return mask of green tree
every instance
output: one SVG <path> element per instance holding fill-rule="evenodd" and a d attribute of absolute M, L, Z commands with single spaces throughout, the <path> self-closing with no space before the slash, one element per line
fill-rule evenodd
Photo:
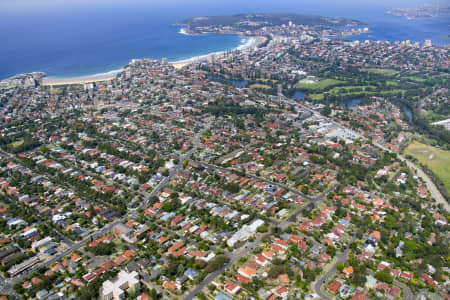
<path fill-rule="evenodd" d="M 393 281 L 393 277 L 390 272 L 389 268 L 385 268 L 384 270 L 376 273 L 374 277 L 378 280 L 384 282 L 391 284 Z"/>

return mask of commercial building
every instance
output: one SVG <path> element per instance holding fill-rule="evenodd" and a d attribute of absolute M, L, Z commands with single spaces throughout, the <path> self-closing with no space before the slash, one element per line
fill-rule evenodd
<path fill-rule="evenodd" d="M 129 273 L 124 270 L 120 271 L 116 280 L 112 281 L 108 280 L 103 283 L 100 293 L 100 298 L 103 300 L 108 300 L 112 299 L 116 300 L 120 300 L 125 298 L 125 292 L 131 293 L 139 288 L 139 274 L 135 271 Z"/>
<path fill-rule="evenodd" d="M 249 225 L 245 225 L 238 231 L 229 239 L 228 238 L 227 245 L 231 247 L 232 247 L 238 242 L 244 241 L 248 239 L 248 238 L 256 233 L 258 228 L 262 225 L 264 224 L 264 220 L 258 219 L 253 222 L 253 223 Z"/>

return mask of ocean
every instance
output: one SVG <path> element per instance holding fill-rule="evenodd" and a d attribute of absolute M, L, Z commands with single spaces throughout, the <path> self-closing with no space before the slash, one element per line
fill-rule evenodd
<path fill-rule="evenodd" d="M 0 79 L 23 73 L 38 71 L 47 73 L 50 77 L 63 78 L 103 73 L 122 68 L 132 59 L 147 57 L 157 59 L 166 58 L 170 61 L 178 61 L 215 52 L 233 49 L 246 42 L 240 36 L 211 34 L 200 36 L 191 36 L 180 33 L 181 28 L 173 25 L 183 19 L 196 16 L 259 12 L 293 12 L 335 17 L 345 17 L 359 20 L 368 24 L 371 30 L 370 34 L 350 38 L 354 40 L 409 40 L 423 43 L 427 39 L 431 39 L 433 44 L 445 45 L 450 42 L 445 36 L 449 34 L 450 22 L 448 16 L 434 19 L 411 20 L 387 14 L 389 8 L 415 4 L 419 1 L 387 0 L 374 1 L 370 0 L 317 0 L 313 1 L 297 0 L 260 1 L 215 0 L 87 0 L 0 0 Z"/>

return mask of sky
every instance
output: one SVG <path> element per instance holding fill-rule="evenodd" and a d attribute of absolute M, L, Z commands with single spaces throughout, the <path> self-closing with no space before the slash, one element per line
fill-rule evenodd
<path fill-rule="evenodd" d="M 180 4 L 205 5 L 211 5 L 218 6 L 221 4 L 227 5 L 230 1 L 226 0 L 0 0 L 0 12 L 7 13 L 30 13 L 42 11 L 52 11 L 62 9 L 77 9 L 89 7 L 101 7 L 106 8 L 110 6 L 126 4 L 130 6 L 139 5 L 163 5 L 167 6 Z M 431 2 L 445 4 L 449 4 L 449 0 L 337 0 L 341 3 L 346 4 L 355 4 L 361 7 L 367 4 L 371 5 L 376 4 L 390 6 L 409 6 L 421 3 L 429 3 Z M 247 0 L 248 6 L 252 6 L 257 7 L 261 1 L 268 2 L 263 0 Z M 281 6 L 292 3 L 292 0 L 279 0 L 275 2 Z M 336 0 L 315 0 L 316 3 L 322 3 L 325 5 L 328 3 L 336 3 Z M 300 4 L 309 2 L 311 0 L 293 0 Z"/>

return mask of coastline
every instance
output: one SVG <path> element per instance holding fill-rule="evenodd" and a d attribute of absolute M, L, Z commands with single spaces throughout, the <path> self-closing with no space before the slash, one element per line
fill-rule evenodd
<path fill-rule="evenodd" d="M 77 84 L 82 84 L 96 82 L 107 81 L 115 79 L 117 75 L 123 71 L 123 69 L 120 69 L 111 71 L 108 72 L 81 76 L 62 78 L 50 77 L 46 77 L 42 78 L 42 85 L 46 86 L 50 85 L 51 86 Z"/>
<path fill-rule="evenodd" d="M 243 44 L 237 47 L 230 50 L 225 51 L 221 51 L 205 54 L 206 55 L 195 56 L 187 59 L 169 62 L 171 64 L 176 68 L 179 69 L 185 66 L 193 63 L 196 62 L 208 60 L 209 58 L 213 56 L 220 57 L 224 55 L 229 51 L 244 51 L 251 48 L 255 47 L 264 42 L 266 38 L 264 37 L 249 37 L 247 41 Z"/>
<path fill-rule="evenodd" d="M 42 85 L 47 86 L 69 85 L 74 84 L 83 84 L 97 82 L 107 81 L 115 79 L 119 73 L 123 71 L 122 67 L 121 69 L 111 71 L 103 73 L 88 75 L 69 77 L 62 78 L 54 77 L 46 77 L 48 76 L 42 78 Z M 229 50 L 220 51 L 192 57 L 186 59 L 170 62 L 169 63 L 174 67 L 178 69 L 195 62 L 202 61 L 206 60 L 212 56 L 221 57 L 226 53 L 230 51 L 244 51 L 260 44 L 265 41 L 265 37 L 250 37 L 246 38 L 243 38 L 244 44 L 241 44 L 234 48 Z M 179 34 L 187 34 L 182 32 L 182 28 Z"/>

